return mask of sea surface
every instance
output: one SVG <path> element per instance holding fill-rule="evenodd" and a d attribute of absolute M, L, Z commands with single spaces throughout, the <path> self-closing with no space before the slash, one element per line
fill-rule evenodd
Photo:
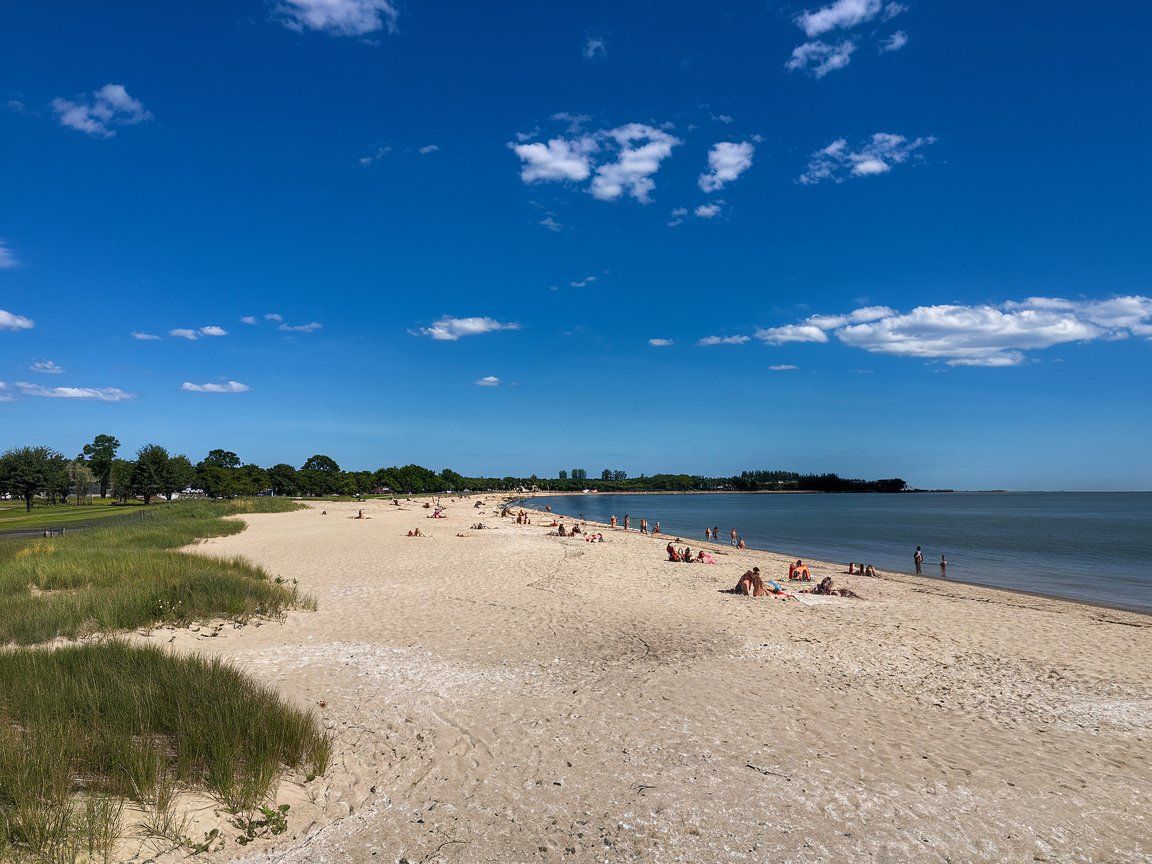
<path fill-rule="evenodd" d="M 938 577 L 940 555 L 948 557 L 947 577 L 971 583 L 1020 590 L 1152 613 L 1152 493 L 1100 493 L 744 494 L 607 494 L 535 496 L 531 506 L 602 522 L 628 514 L 635 528 L 642 517 L 661 523 L 662 533 L 688 542 L 703 540 L 705 527 L 719 527 L 724 543 L 734 526 L 749 547 L 831 562 L 865 562 L 884 570 L 914 573 L 913 556 L 917 544 L 924 548 L 924 575 Z"/>

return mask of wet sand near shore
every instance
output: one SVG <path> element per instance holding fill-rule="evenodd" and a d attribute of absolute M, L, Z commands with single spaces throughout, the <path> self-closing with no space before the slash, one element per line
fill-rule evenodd
<path fill-rule="evenodd" d="M 1149 728 L 1152 724 L 1152 617 L 935 580 L 846 576 L 841 565 L 812 564 L 814 578 L 830 575 L 865 598 L 751 599 L 723 593 L 753 564 L 769 578 L 787 577 L 787 556 L 716 546 L 717 566 L 667 563 L 661 539 L 605 530 L 605 544 L 549 536 L 542 514 L 528 527 L 494 516 L 495 496 L 478 510 L 473 499 L 448 502 L 447 519 L 435 520 L 417 503 L 322 504 L 296 513 L 245 516 L 247 531 L 195 545 L 200 554 L 245 556 L 317 597 L 317 613 L 291 613 L 285 621 L 218 632 L 158 629 L 145 639 L 227 658 L 298 704 L 312 707 L 336 739 L 328 775 L 305 785 L 285 781 L 277 800 L 292 803 L 289 833 L 244 849 L 230 845 L 210 859 L 261 862 L 689 862 L 954 861 L 1145 862 L 1151 860 Z M 418 526 L 427 537 L 404 536 Z"/>

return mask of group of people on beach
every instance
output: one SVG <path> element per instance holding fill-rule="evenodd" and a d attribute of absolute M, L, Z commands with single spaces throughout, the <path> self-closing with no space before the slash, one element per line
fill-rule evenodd
<path fill-rule="evenodd" d="M 732 528 L 729 533 L 729 544 L 740 549 L 746 548 L 745 541 L 735 528 Z M 705 540 L 713 542 L 720 543 L 720 529 L 717 527 L 705 528 Z"/>
<path fill-rule="evenodd" d="M 922 548 L 918 545 L 915 550 L 914 557 L 915 574 L 918 576 L 922 575 L 922 567 L 924 559 Z M 941 578 L 946 578 L 947 566 L 947 562 L 946 558 L 942 553 L 939 564 Z"/>
<path fill-rule="evenodd" d="M 672 562 L 693 563 L 716 564 L 714 557 L 709 553 L 702 549 L 698 551 L 694 558 L 690 547 L 676 548 L 671 541 L 666 545 L 666 551 L 668 556 L 668 560 Z"/>
<path fill-rule="evenodd" d="M 647 518 L 641 518 L 639 526 L 639 533 L 652 536 L 659 535 L 661 531 L 660 521 L 655 521 L 650 527 Z M 626 531 L 631 530 L 631 520 L 629 514 L 624 514 L 622 527 L 617 518 L 613 513 L 610 518 L 610 528 L 615 530 L 621 527 Z"/>

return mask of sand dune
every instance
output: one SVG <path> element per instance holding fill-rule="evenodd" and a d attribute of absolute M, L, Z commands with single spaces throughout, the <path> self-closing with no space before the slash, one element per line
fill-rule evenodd
<path fill-rule="evenodd" d="M 416 505 L 326 505 L 291 514 L 248 516 L 246 532 L 197 545 L 204 554 L 245 556 L 317 596 L 319 611 L 207 637 L 186 630 L 166 635 L 175 647 L 223 655 L 301 704 L 313 706 L 337 739 L 329 775 L 303 787 L 284 783 L 279 800 L 292 802 L 291 832 L 270 844 L 216 854 L 254 862 L 507 862 L 1150 861 L 1152 618 L 950 583 L 842 576 L 843 566 L 814 565 L 865 596 L 810 605 L 721 594 L 754 562 L 770 576 L 787 575 L 784 556 L 724 549 L 717 566 L 666 563 L 661 540 L 612 532 L 604 545 L 550 536 L 542 525 L 518 526 L 468 502 L 450 503 L 448 520 L 431 520 Z M 494 528 L 467 530 L 479 518 Z M 403 536 L 417 526 L 429 537 Z M 350 519 L 362 507 L 370 519 Z"/>

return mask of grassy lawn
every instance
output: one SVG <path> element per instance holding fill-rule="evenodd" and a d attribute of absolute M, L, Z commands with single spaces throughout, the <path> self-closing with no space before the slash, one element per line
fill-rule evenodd
<path fill-rule="evenodd" d="M 19 530 L 38 530 L 46 528 L 63 527 L 137 512 L 144 507 L 138 501 L 127 505 L 114 505 L 111 499 L 98 499 L 91 505 L 78 506 L 65 504 L 51 505 L 37 503 L 30 513 L 26 512 L 23 501 L 0 501 L 0 532 Z"/>
<path fill-rule="evenodd" d="M 272 582 L 264 571 L 243 561 L 206 558 L 174 551 L 199 538 L 243 531 L 242 523 L 220 517 L 241 512 L 277 512 L 299 507 L 281 498 L 249 501 L 177 503 L 149 509 L 139 518 L 116 520 L 63 538 L 0 541 L 0 643 L 11 646 L 0 650 L 0 859 L 38 864 L 109 860 L 124 831 L 123 802 L 134 800 L 150 814 L 142 825 L 147 835 L 194 852 L 175 803 L 183 789 L 213 794 L 230 813 L 245 814 L 267 801 L 283 770 L 317 774 L 326 769 L 330 744 L 309 713 L 296 710 L 225 663 L 175 655 L 113 639 L 47 649 L 20 647 L 53 639 L 209 618 L 275 614 L 306 604 L 293 585 Z"/>

